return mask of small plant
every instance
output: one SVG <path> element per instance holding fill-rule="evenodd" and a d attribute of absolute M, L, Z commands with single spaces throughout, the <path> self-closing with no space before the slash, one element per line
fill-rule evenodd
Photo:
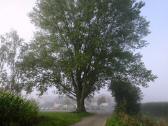
<path fill-rule="evenodd" d="M 35 102 L 34 102 L 27 100 L 8 92 L 0 91 L 0 126 L 14 126 L 12 125 L 19 126 L 32 126 L 32 125 L 36 120 L 38 112 L 38 108 Z"/>

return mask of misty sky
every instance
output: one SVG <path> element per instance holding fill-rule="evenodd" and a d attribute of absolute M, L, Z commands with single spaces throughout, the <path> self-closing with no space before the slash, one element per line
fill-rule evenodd
<path fill-rule="evenodd" d="M 154 82 L 150 83 L 150 87 L 146 89 L 143 88 L 144 98 L 143 102 L 152 101 L 168 101 L 168 41 L 168 0 L 145 0 L 146 4 L 142 11 L 142 15 L 146 17 L 149 22 L 150 20 L 150 29 L 151 33 L 150 35 L 146 37 L 146 39 L 150 44 L 149 46 L 141 50 L 141 52 L 143 55 L 143 61 L 144 61 L 147 68 L 152 70 L 154 74 L 158 75 L 158 79 Z M 30 23 L 30 18 L 29 20 L 28 14 L 32 9 L 35 3 L 35 0 L 0 0 L 0 34 L 2 34 L 11 30 L 14 29 L 18 31 L 19 35 L 27 41 L 30 40 L 33 35 L 33 31 L 35 30 L 34 26 Z"/>

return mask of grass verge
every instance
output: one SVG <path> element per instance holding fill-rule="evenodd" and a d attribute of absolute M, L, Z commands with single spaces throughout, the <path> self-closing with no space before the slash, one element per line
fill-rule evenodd
<path fill-rule="evenodd" d="M 91 115 L 92 114 L 86 113 L 74 113 L 58 112 L 41 112 L 39 115 L 39 122 L 37 126 L 69 126 L 77 122 L 78 122 L 84 117 Z"/>
<path fill-rule="evenodd" d="M 168 126 L 168 122 L 165 120 L 155 119 L 151 117 L 137 116 L 138 117 L 134 116 L 130 116 L 126 114 L 114 114 L 112 117 L 107 120 L 106 125 L 107 126 Z"/>

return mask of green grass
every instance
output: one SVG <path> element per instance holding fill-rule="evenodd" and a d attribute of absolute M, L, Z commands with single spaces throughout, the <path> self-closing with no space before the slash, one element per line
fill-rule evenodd
<path fill-rule="evenodd" d="M 121 121 L 115 116 L 110 117 L 112 118 L 107 119 L 106 124 L 106 126 L 123 126 Z"/>
<path fill-rule="evenodd" d="M 74 113 L 58 112 L 41 112 L 39 115 L 40 119 L 39 124 L 36 126 L 69 126 L 77 122 L 78 122 L 84 117 L 91 115 L 92 114 L 86 113 Z"/>
<path fill-rule="evenodd" d="M 152 102 L 150 103 L 145 103 L 141 105 L 141 112 L 140 116 L 135 117 L 129 116 L 125 114 L 126 115 L 119 116 L 114 114 L 112 117 L 107 120 L 106 125 L 107 126 L 168 126 L 168 102 Z"/>
<path fill-rule="evenodd" d="M 117 115 L 114 114 L 113 116 L 106 121 L 106 126 L 168 126 L 168 122 L 166 120 L 162 119 L 154 118 L 146 116 L 147 117 L 143 116 L 130 116 L 125 114 Z"/>

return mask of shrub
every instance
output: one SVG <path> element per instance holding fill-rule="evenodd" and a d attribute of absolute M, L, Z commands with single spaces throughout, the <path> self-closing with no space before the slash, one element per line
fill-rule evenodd
<path fill-rule="evenodd" d="M 32 125 L 37 117 L 38 112 L 38 108 L 36 104 L 36 103 L 33 102 L 22 98 L 11 93 L 7 92 L 0 91 L 0 124 L 2 126 L 7 126 L 5 125 L 12 126 L 12 125 L 19 126 L 28 126 Z"/>
<path fill-rule="evenodd" d="M 141 92 L 140 88 L 127 81 L 123 81 L 122 80 L 118 81 L 113 81 L 113 83 L 111 85 L 112 94 L 115 98 L 116 104 L 115 111 L 120 113 L 121 112 L 127 113 L 127 114 L 131 115 L 135 115 L 139 113 L 140 109 Z"/>

